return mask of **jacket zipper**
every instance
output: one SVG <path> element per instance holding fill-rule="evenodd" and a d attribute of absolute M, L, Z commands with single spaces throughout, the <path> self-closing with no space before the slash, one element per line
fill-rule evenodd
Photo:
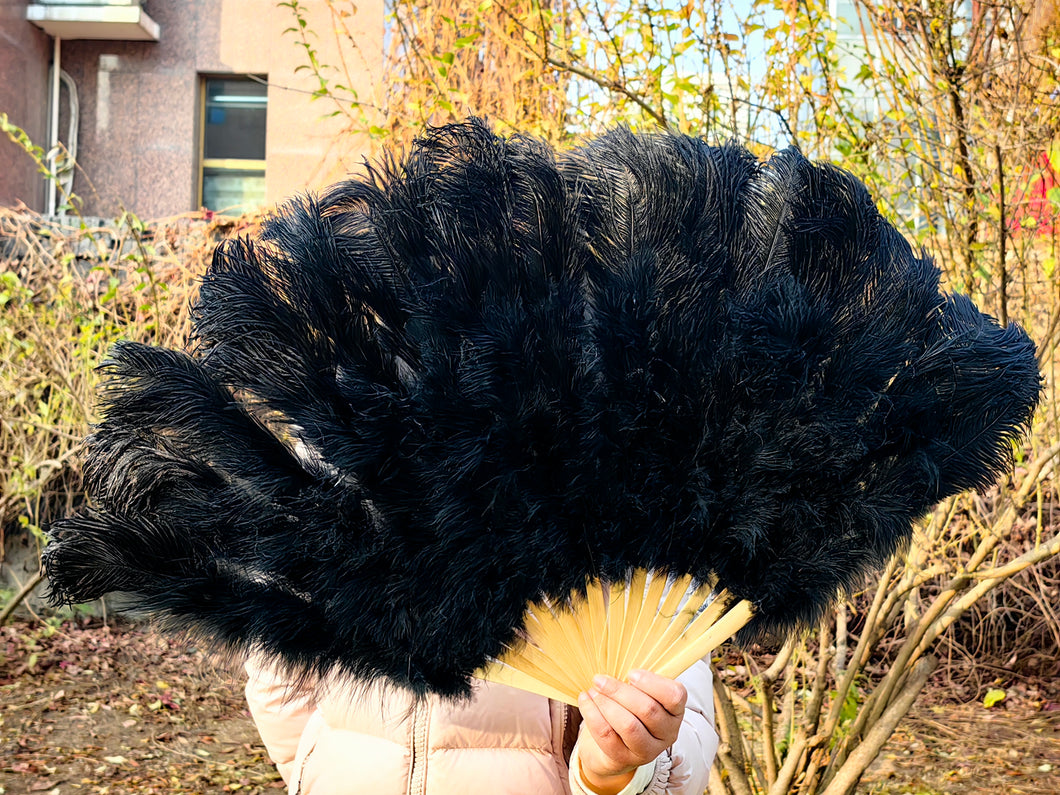
<path fill-rule="evenodd" d="M 566 750 L 565 746 L 571 714 L 571 709 L 569 705 L 562 704 L 563 714 L 562 726 L 560 736 L 560 756 L 566 758 Z"/>
<path fill-rule="evenodd" d="M 414 707 L 413 731 L 411 753 L 409 795 L 426 795 L 426 788 L 427 746 L 430 704 L 429 699 L 423 699 Z"/>

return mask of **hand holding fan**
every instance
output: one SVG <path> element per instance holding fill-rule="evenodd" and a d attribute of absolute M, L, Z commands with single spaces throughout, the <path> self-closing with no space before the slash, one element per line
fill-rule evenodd
<path fill-rule="evenodd" d="M 168 625 L 238 648 L 260 647 L 299 671 L 385 679 L 423 694 L 465 695 L 476 672 L 570 699 L 603 664 L 619 676 L 635 665 L 673 674 L 741 627 L 744 639 L 804 626 L 903 544 L 914 520 L 949 493 L 989 484 L 1009 463 L 1010 447 L 1033 412 L 1039 389 L 1033 344 L 1018 327 L 1001 328 L 962 297 L 940 294 L 935 266 L 914 254 L 853 177 L 788 150 L 762 164 L 739 147 L 712 147 L 694 137 L 617 131 L 563 154 L 522 136 L 501 140 L 475 121 L 429 132 L 402 162 L 387 161 L 364 180 L 341 183 L 321 198 L 293 201 L 267 221 L 258 239 L 225 241 L 216 251 L 195 311 L 196 346 L 189 354 L 125 342 L 114 350 L 102 396 L 102 420 L 87 443 L 85 472 L 92 506 L 52 527 L 44 562 L 57 601 L 86 601 L 115 590 Z M 599 656 L 578 662 L 577 646 Z"/>

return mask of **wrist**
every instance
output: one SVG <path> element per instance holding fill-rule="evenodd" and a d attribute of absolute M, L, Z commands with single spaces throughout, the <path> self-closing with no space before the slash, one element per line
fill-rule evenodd
<path fill-rule="evenodd" d="M 592 744 L 579 741 L 574 747 L 570 762 L 570 790 L 577 795 L 636 795 L 645 791 L 651 783 L 656 771 L 656 760 L 641 766 L 617 772 L 613 766 L 607 773 L 600 773 L 601 769 L 607 770 L 607 763 L 600 764 L 603 760 L 594 755 Z M 582 748 L 588 752 L 585 756 L 588 764 L 583 764 Z"/>
<path fill-rule="evenodd" d="M 578 774 L 585 785 L 596 795 L 616 795 L 624 790 L 634 778 L 636 771 L 636 767 L 627 771 L 615 773 L 600 773 L 585 765 L 583 760 L 578 759 Z"/>

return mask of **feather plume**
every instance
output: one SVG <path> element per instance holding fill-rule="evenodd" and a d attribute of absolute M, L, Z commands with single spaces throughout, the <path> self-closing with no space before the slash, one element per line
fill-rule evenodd
<path fill-rule="evenodd" d="M 293 199 L 267 221 L 259 238 L 225 241 L 216 251 L 195 311 L 196 346 L 188 354 L 123 343 L 107 365 L 101 421 L 85 444 L 90 508 L 53 526 L 44 561 L 55 601 L 84 601 L 115 590 L 171 627 L 194 631 L 234 648 L 262 647 L 302 673 L 340 670 L 365 681 L 382 678 L 420 693 L 467 695 L 471 677 L 525 637 L 527 605 L 565 602 L 605 583 L 683 576 L 752 604 L 745 640 L 804 626 L 902 546 L 915 520 L 950 493 L 986 486 L 1003 473 L 1038 400 L 1039 378 L 1032 343 L 1018 326 L 1000 327 L 964 298 L 940 294 L 937 269 L 881 218 L 863 185 L 839 168 L 813 164 L 791 149 L 761 164 L 744 150 L 683 136 L 615 131 L 560 155 L 528 137 L 497 138 L 479 121 L 429 131 L 403 160 L 385 159 L 363 179 L 341 183 L 321 196 Z"/>

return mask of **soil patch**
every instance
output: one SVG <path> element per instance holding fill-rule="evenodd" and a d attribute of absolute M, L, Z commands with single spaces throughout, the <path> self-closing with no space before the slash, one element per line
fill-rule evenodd
<path fill-rule="evenodd" d="M 944 702 L 945 690 L 928 691 L 899 727 L 867 774 L 859 791 L 876 795 L 997 795 L 1057 795 L 1060 791 L 1060 683 L 1052 681 L 1010 683 L 1004 690 L 1006 698 L 989 708 L 980 702 L 957 704 Z"/>
<path fill-rule="evenodd" d="M 91 793 L 95 795 L 238 792 L 247 795 L 274 795 L 284 790 L 245 708 L 242 671 L 184 643 L 127 623 L 92 619 L 59 623 L 18 620 L 0 630 L 0 795 Z M 1005 699 L 988 709 L 981 703 L 956 704 L 945 701 L 949 691 L 939 686 L 926 692 L 875 762 L 858 791 L 862 795 L 1055 795 L 1060 792 L 1060 683 L 1044 680 L 1007 684 Z"/>
<path fill-rule="evenodd" d="M 16 622 L 0 629 L 0 792 L 7 795 L 85 793 L 103 795 L 196 792 L 276 793 L 285 789 L 264 750 L 244 705 L 241 674 L 195 648 L 124 623 L 63 623 Z"/>

